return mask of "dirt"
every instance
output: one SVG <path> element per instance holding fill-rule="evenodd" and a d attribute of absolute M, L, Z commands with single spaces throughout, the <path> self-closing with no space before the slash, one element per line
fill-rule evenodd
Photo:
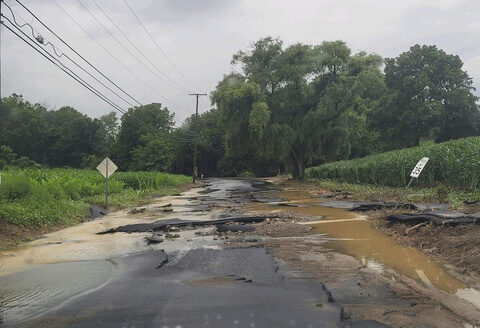
<path fill-rule="evenodd" d="M 389 213 L 382 211 L 373 211 L 367 214 L 370 219 L 375 219 L 375 227 L 391 236 L 402 245 L 414 247 L 430 255 L 441 262 L 451 271 L 458 275 L 464 275 L 466 279 L 471 280 L 470 276 L 474 276 L 474 280 L 480 284 L 480 225 L 470 224 L 448 227 L 430 224 L 412 230 L 406 235 L 407 230 L 413 226 L 400 223 L 392 224 L 381 219 Z M 313 183 L 306 182 L 282 181 L 283 187 L 293 188 L 315 194 L 330 194 L 334 193 L 334 199 L 350 199 L 352 195 L 346 194 L 339 190 L 325 190 L 321 188 Z M 480 203 L 474 203 L 469 205 L 465 205 L 462 209 L 465 213 L 476 213 L 480 212 Z"/>
<path fill-rule="evenodd" d="M 476 283 L 477 289 L 480 285 L 480 226 L 473 224 L 460 225 L 452 227 L 447 227 L 435 225 L 431 223 L 405 233 L 413 226 L 399 223 L 392 224 L 380 219 L 375 219 L 375 226 L 380 230 L 388 234 L 401 244 L 417 248 L 423 252 L 444 263 L 446 267 L 457 275 L 462 275 L 471 282 Z"/>
<path fill-rule="evenodd" d="M 21 226 L 5 223 L 0 223 L 0 250 L 6 250 L 17 246 L 23 243 L 34 240 L 39 238 L 46 233 L 63 229 L 65 227 L 64 225 L 56 226 L 55 228 L 49 227 L 29 228 Z"/>

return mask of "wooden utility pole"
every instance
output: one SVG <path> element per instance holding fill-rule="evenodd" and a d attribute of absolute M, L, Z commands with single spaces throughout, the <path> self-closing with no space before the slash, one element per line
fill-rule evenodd
<path fill-rule="evenodd" d="M 196 182 L 198 171 L 196 163 L 197 161 L 197 141 L 199 133 L 198 124 L 198 106 L 199 96 L 207 96 L 207 94 L 203 93 L 204 94 L 196 93 L 192 93 L 188 95 L 195 96 L 196 98 L 196 105 L 195 126 L 196 134 L 194 142 L 193 166 L 193 175 L 192 173 L 193 180 L 194 185 Z"/>

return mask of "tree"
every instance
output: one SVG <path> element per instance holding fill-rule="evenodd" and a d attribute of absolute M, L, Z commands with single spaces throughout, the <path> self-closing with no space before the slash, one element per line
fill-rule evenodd
<path fill-rule="evenodd" d="M 108 114 L 101 116 L 99 119 L 100 124 L 102 128 L 105 132 L 105 140 L 108 145 L 109 145 L 113 144 L 117 136 L 119 127 L 118 124 L 118 119 L 116 115 L 116 112 L 113 111 Z"/>
<path fill-rule="evenodd" d="M 383 77 L 380 70 L 381 60 L 380 56 L 361 53 L 352 57 L 349 49 L 343 41 L 325 42 L 318 46 L 295 44 L 284 49 L 281 41 L 266 37 L 253 44 L 251 51 L 240 51 L 233 57 L 232 64 L 241 64 L 244 74 L 230 74 L 221 81 L 212 95 L 212 101 L 220 111 L 225 126 L 227 155 L 231 157 L 245 157 L 258 163 L 272 162 L 281 166 L 286 165 L 290 167 L 294 178 L 302 179 L 306 165 L 349 156 L 352 148 L 352 140 L 365 133 L 364 124 L 368 112 L 378 104 L 378 98 L 383 86 Z"/>
<path fill-rule="evenodd" d="M 218 163 L 225 154 L 224 141 L 225 130 L 220 120 L 220 113 L 216 108 L 198 115 L 198 130 L 199 132 L 197 142 L 198 155 L 197 158 L 197 165 L 200 175 L 211 176 L 220 175 L 223 173 L 219 170 Z M 197 133 L 195 122 L 195 113 L 185 121 L 181 128 L 177 130 L 174 136 L 181 139 L 177 144 L 175 166 L 175 172 L 190 175 L 193 169 L 193 141 Z"/>
<path fill-rule="evenodd" d="M 67 106 L 55 111 L 47 111 L 46 118 L 50 126 L 51 133 L 47 155 L 46 163 L 52 166 L 61 166 L 80 167 L 86 155 L 93 154 L 98 154 L 98 145 L 102 142 L 98 137 L 98 130 L 102 128 L 98 120 L 95 121 L 71 107 Z"/>
<path fill-rule="evenodd" d="M 172 142 L 157 134 L 149 134 L 143 135 L 139 138 L 143 145 L 138 146 L 132 150 L 132 161 L 128 168 L 135 171 L 142 170 L 146 171 L 153 170 L 165 172 L 170 172 L 175 158 L 175 151 Z"/>
<path fill-rule="evenodd" d="M 11 148 L 8 146 L 4 145 L 0 145 L 0 169 L 2 169 L 4 168 L 8 165 L 12 164 L 16 157 L 16 154 L 13 153 Z"/>
<path fill-rule="evenodd" d="M 96 138 L 98 141 L 95 148 L 95 153 L 85 156 L 82 166 L 86 167 L 95 167 L 92 163 L 98 162 L 106 156 L 110 156 L 111 150 L 115 143 L 119 128 L 118 123 L 118 119 L 115 112 L 112 111 L 108 114 L 104 115 L 97 119 L 93 120 L 99 127 L 96 133 Z"/>
<path fill-rule="evenodd" d="M 149 139 L 140 137 L 150 134 L 155 134 L 158 138 L 171 139 L 170 135 L 173 129 L 174 122 L 173 118 L 174 114 L 170 113 L 168 109 L 157 103 L 153 103 L 147 105 L 131 108 L 121 117 L 121 125 L 112 152 L 112 159 L 116 162 L 120 169 L 128 170 L 133 160 L 133 153 L 136 148 L 145 146 Z"/>
<path fill-rule="evenodd" d="M 463 64 L 458 56 L 447 54 L 436 46 L 416 45 L 411 47 L 409 51 L 402 53 L 398 57 L 385 60 L 385 79 L 390 92 L 384 99 L 385 106 L 379 109 L 374 116 L 375 125 L 385 139 L 390 148 L 414 146 L 418 145 L 421 139 L 435 139 L 439 141 L 468 136 L 476 133 L 478 120 L 477 98 L 473 94 L 472 80 L 462 68 Z"/>
<path fill-rule="evenodd" d="M 45 163 L 47 156 L 47 148 L 49 144 L 51 135 L 51 130 L 49 125 L 46 120 L 46 116 L 47 110 L 42 106 L 38 104 L 32 104 L 24 100 L 21 95 L 12 94 L 8 97 L 2 99 L 0 110 L 0 137 L 1 143 L 10 147 L 15 154 L 28 157 L 37 162 Z"/>

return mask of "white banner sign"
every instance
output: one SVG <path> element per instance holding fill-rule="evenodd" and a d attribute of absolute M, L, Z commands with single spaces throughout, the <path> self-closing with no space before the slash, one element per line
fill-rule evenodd
<path fill-rule="evenodd" d="M 416 165 L 414 169 L 412 171 L 410 175 L 413 178 L 418 178 L 422 171 L 425 166 L 429 160 L 429 158 L 427 157 L 423 157 Z"/>

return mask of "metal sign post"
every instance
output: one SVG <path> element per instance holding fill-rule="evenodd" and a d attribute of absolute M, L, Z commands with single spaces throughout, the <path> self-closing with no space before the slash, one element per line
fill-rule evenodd
<path fill-rule="evenodd" d="M 108 172 L 108 163 L 109 161 L 107 156 L 106 161 L 106 185 L 105 183 L 106 187 L 105 202 L 105 207 L 107 210 L 108 206 L 108 182 L 109 178 L 107 177 L 109 177 Z"/>
<path fill-rule="evenodd" d="M 106 178 L 105 185 L 106 192 L 105 195 L 105 208 L 109 207 L 108 206 L 108 183 L 109 177 L 119 168 L 107 157 L 97 166 L 97 170 Z"/>
<path fill-rule="evenodd" d="M 427 157 L 422 157 L 416 165 L 412 171 L 410 175 L 410 180 L 407 185 L 402 196 L 400 200 L 402 201 L 405 197 L 410 186 L 414 179 L 418 178 L 422 171 L 425 166 L 429 160 L 429 158 Z M 398 204 L 397 202 L 392 212 L 392 214 L 394 213 L 397 208 Z"/>

